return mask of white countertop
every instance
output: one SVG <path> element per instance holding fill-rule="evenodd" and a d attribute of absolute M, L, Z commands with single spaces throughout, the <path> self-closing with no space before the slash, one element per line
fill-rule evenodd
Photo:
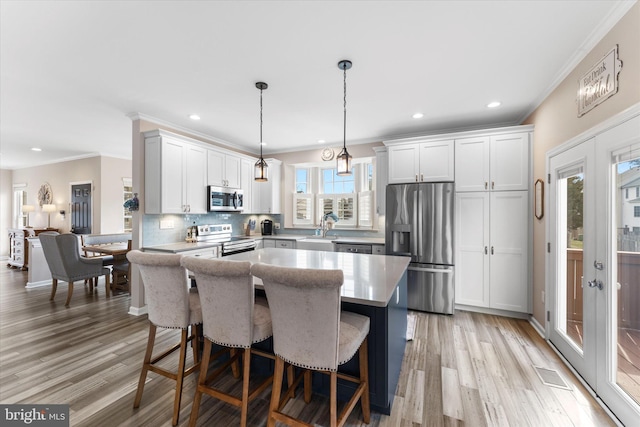
<path fill-rule="evenodd" d="M 250 236 L 255 238 L 279 240 L 302 240 L 306 239 L 330 241 L 334 243 L 342 243 L 365 244 L 372 244 L 385 245 L 385 238 L 367 237 L 359 237 L 337 236 L 328 235 L 327 237 L 320 239 L 316 236 L 309 235 L 287 234 L 278 234 L 280 235 L 252 236 Z"/>
<path fill-rule="evenodd" d="M 178 253 L 186 251 L 206 249 L 215 247 L 220 246 L 220 243 L 204 242 L 199 242 L 191 243 L 184 241 L 186 242 L 179 242 L 175 243 L 152 246 L 143 247 L 142 250 L 145 251 L 151 251 L 173 253 Z"/>
<path fill-rule="evenodd" d="M 341 295 L 343 301 L 367 305 L 383 307 L 387 305 L 410 262 L 410 257 L 372 255 L 304 250 L 295 249 L 267 248 L 233 255 L 223 258 L 227 260 L 245 260 L 255 263 L 259 262 L 286 267 L 326 269 L 342 269 L 344 273 L 344 282 Z M 260 281 L 256 278 L 256 285 L 261 285 Z"/>

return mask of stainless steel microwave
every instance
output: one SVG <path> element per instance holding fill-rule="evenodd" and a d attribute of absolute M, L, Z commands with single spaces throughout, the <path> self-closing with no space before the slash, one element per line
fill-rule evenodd
<path fill-rule="evenodd" d="M 223 187 L 211 186 L 207 186 L 207 193 L 208 197 L 207 208 L 208 212 L 231 211 L 241 212 L 243 209 L 243 193 L 241 189 L 235 189 Z"/>

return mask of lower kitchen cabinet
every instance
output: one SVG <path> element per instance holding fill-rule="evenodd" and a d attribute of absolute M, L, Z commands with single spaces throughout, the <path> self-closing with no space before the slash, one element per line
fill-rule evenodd
<path fill-rule="evenodd" d="M 455 213 L 456 254 L 455 261 L 455 304 L 489 308 L 524 313 L 529 313 L 529 191 L 506 191 L 489 193 L 483 192 L 456 193 Z"/>
<path fill-rule="evenodd" d="M 263 248 L 277 248 L 296 249 L 296 240 L 278 239 L 272 239 L 264 237 L 262 240 L 263 244 Z"/>

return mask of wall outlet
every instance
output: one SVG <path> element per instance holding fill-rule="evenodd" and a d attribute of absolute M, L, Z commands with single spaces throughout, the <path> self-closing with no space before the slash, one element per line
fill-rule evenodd
<path fill-rule="evenodd" d="M 174 220 L 166 219 L 168 220 L 161 220 L 160 223 L 160 229 L 171 229 L 175 228 Z"/>
<path fill-rule="evenodd" d="M 281 229 L 280 228 L 280 223 L 274 223 L 274 228 L 277 230 Z"/>

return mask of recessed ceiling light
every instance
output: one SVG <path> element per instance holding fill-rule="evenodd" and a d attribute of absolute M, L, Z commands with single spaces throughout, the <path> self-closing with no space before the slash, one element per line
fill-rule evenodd
<path fill-rule="evenodd" d="M 487 105 L 488 108 L 495 108 L 501 105 L 501 102 L 497 101 L 494 101 L 488 104 Z"/>
<path fill-rule="evenodd" d="M 192 114 L 188 116 L 190 117 L 189 118 L 193 120 L 200 120 L 200 116 L 196 114 Z"/>
<path fill-rule="evenodd" d="M 322 139 L 320 139 L 316 141 L 318 142 L 316 143 L 320 144 L 324 144 L 326 141 Z"/>
<path fill-rule="evenodd" d="M 39 152 L 43 150 L 42 149 L 37 147 L 34 147 L 30 149 L 33 151 Z"/>
<path fill-rule="evenodd" d="M 422 113 L 416 113 L 412 115 L 412 118 L 416 119 L 423 118 L 424 116 L 424 114 Z"/>

